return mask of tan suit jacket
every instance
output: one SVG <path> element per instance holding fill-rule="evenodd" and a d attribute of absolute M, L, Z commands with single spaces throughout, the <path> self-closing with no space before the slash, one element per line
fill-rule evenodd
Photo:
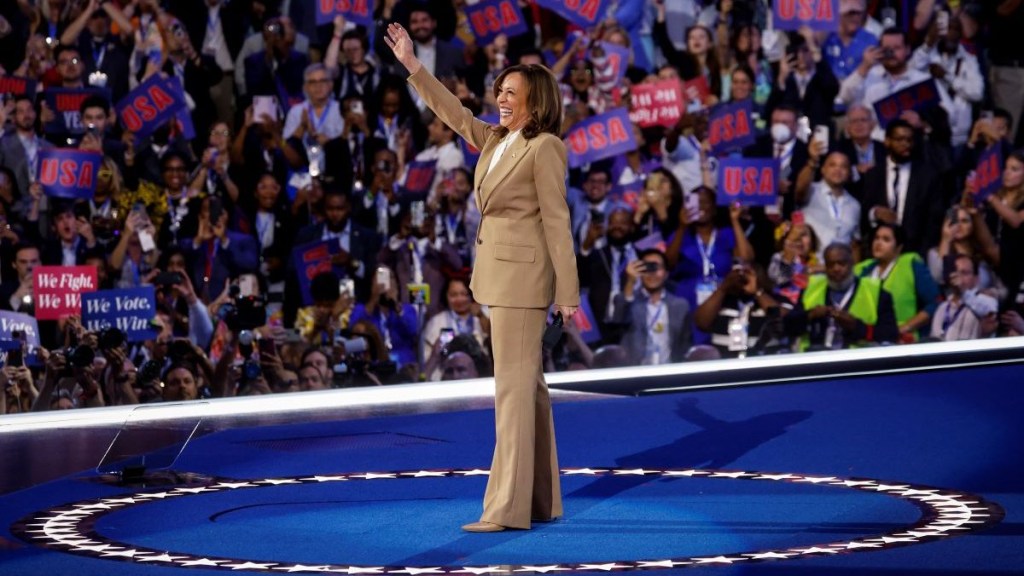
<path fill-rule="evenodd" d="M 505 151 L 493 170 L 487 171 L 500 139 L 489 124 L 478 119 L 430 73 L 422 68 L 408 80 L 437 116 L 470 144 L 481 150 L 474 181 L 475 196 L 481 215 L 471 287 L 475 300 L 485 305 L 522 308 L 547 308 L 553 303 L 566 306 L 579 306 L 579 283 L 570 226 L 565 183 L 567 155 L 564 143 L 555 135 L 544 133 L 528 140 L 520 135 Z"/>

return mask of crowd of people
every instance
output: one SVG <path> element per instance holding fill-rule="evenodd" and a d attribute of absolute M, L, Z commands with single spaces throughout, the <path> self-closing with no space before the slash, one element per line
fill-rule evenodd
<path fill-rule="evenodd" d="M 594 27 L 581 28 L 531 0 L 518 0 L 527 31 L 479 45 L 464 12 L 471 0 L 382 0 L 373 3 L 375 26 L 361 26 L 340 17 L 318 26 L 313 2 L 294 0 L 16 0 L 0 4 L 0 75 L 36 81 L 36 94 L 5 94 L 0 120 L 0 310 L 33 313 L 33 270 L 40 265 L 95 265 L 101 289 L 156 287 L 155 338 L 135 343 L 116 331 L 88 331 L 78 317 L 39 322 L 39 346 L 4 344 L 0 413 L 179 400 L 490 376 L 490 320 L 469 289 L 480 231 L 473 153 L 443 122 L 432 116 L 381 39 L 386 23 L 401 22 L 415 41 L 417 56 L 477 117 L 496 113 L 493 79 L 510 63 L 546 64 L 561 81 L 565 133 L 582 120 L 630 104 L 630 87 L 647 83 L 704 79 L 708 94 L 688 103 L 674 127 L 633 127 L 637 149 L 570 169 L 568 201 L 585 313 L 567 324 L 564 341 L 544 353 L 548 370 L 575 370 L 927 341 L 945 341 L 1024 334 L 1024 150 L 1018 148 L 1024 103 L 1024 45 L 1013 37 L 1024 25 L 1024 2 L 840 0 L 837 31 L 776 31 L 767 0 L 618 0 Z M 751 100 L 756 143 L 729 155 L 778 159 L 777 204 L 761 207 L 722 203 L 715 189 L 719 161 L 709 144 L 708 113 L 715 105 Z M 154 74 L 179 81 L 193 126 L 174 119 L 141 139 L 123 127 L 113 105 Z M 39 151 L 72 147 L 103 154 L 93 199 L 73 201 L 51 196 L 37 180 Z M 896 91 L 932 79 L 939 103 L 904 111 L 883 125 L 873 105 Z M 45 98 L 49 90 L 97 88 L 62 125 Z M 977 165 L 994 148 L 1002 161 L 996 192 L 983 195 Z M 323 242 L 329 247 L 329 266 L 311 277 L 295 249 Z M 410 192 L 411 166 L 434 168 L 425 194 Z M 620 80 L 609 55 L 612 44 L 629 50 L 629 63 Z"/>

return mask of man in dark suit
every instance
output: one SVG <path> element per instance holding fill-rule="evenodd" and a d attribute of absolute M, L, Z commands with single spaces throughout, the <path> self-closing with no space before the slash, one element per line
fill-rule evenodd
<path fill-rule="evenodd" d="M 904 251 L 922 253 L 938 242 L 944 213 L 949 201 L 943 185 L 936 170 L 925 163 L 913 157 L 915 136 L 913 127 L 904 120 L 898 119 L 887 124 L 885 142 L 886 154 L 863 178 L 861 206 L 863 236 L 871 237 L 867 232 L 880 222 L 901 225 L 906 236 Z"/>
<path fill-rule="evenodd" d="M 262 31 L 265 49 L 246 58 L 244 62 L 245 87 L 248 97 L 239 107 L 247 106 L 255 95 L 276 95 L 279 100 L 286 97 L 290 100 L 301 101 L 303 97 L 304 73 L 310 62 L 308 56 L 295 50 L 295 32 L 288 18 L 277 18 L 267 22 Z M 279 102 L 284 110 L 288 110 L 293 102 Z"/>
<path fill-rule="evenodd" d="M 839 90 L 839 83 L 825 58 L 815 64 L 810 47 L 804 37 L 798 34 L 790 34 L 785 57 L 780 63 L 778 77 L 766 107 L 771 110 L 783 103 L 796 107 L 807 116 L 812 126 L 824 125 L 831 126 L 835 98 Z"/>
<path fill-rule="evenodd" d="M 161 70 L 171 78 L 177 78 L 194 105 L 189 107 L 196 135 L 207 135 L 217 115 L 209 89 L 221 81 L 223 72 L 212 55 L 199 53 L 194 47 L 181 22 L 174 20 L 170 26 L 171 33 L 166 36 L 165 47 L 169 55 Z"/>
<path fill-rule="evenodd" d="M 202 200 L 199 216 L 198 231 L 193 239 L 186 239 L 181 243 L 192 271 L 192 283 L 195 288 L 195 292 L 208 301 L 217 297 L 226 286 L 230 279 L 244 273 L 257 273 L 259 266 L 259 250 L 256 240 L 249 235 L 228 230 L 228 213 L 211 196 Z M 211 215 L 211 201 L 217 213 Z"/>
<path fill-rule="evenodd" d="M 89 220 L 82 214 L 76 214 L 76 205 L 70 201 L 63 200 L 54 202 L 51 212 L 55 234 L 51 237 L 45 239 L 28 235 L 33 242 L 42 246 L 41 257 L 43 265 L 66 266 L 83 265 L 90 253 L 97 249 L 97 243 Z M 88 206 L 83 203 L 81 208 L 88 212 Z"/>
<path fill-rule="evenodd" d="M 425 68 L 436 77 L 441 78 L 455 76 L 458 70 L 465 67 L 465 60 L 462 50 L 451 43 L 436 37 L 437 23 L 431 3 L 417 3 L 409 3 L 408 14 L 408 29 L 414 43 L 415 52 Z M 393 54 L 383 43 L 383 34 L 377 36 L 377 54 L 389 64 L 394 64 Z M 399 70 L 399 76 L 405 71 Z"/>
<path fill-rule="evenodd" d="M 797 128 L 798 110 L 789 104 L 781 103 L 771 113 L 771 127 L 770 134 L 762 137 L 742 152 L 745 157 L 756 158 L 778 158 L 780 169 L 778 190 L 780 203 L 773 206 L 763 207 L 752 207 L 746 210 L 745 215 L 749 220 L 748 238 L 754 247 L 774 246 L 775 223 L 780 217 L 788 219 L 795 209 L 794 191 L 797 185 L 797 179 L 809 159 L 807 145 L 797 138 Z M 767 268 L 771 255 L 771 250 L 759 249 L 756 255 L 757 262 Z"/>
<path fill-rule="evenodd" d="M 90 85 L 105 87 L 110 90 L 112 101 L 118 102 L 129 92 L 129 62 L 131 50 L 120 37 L 111 34 L 111 11 L 121 11 L 114 5 L 105 1 L 100 9 L 90 14 L 85 10 L 64 32 L 61 38 L 61 44 L 76 45 L 81 56 L 83 73 Z M 119 22 L 128 22 L 124 16 L 119 13 Z"/>
<path fill-rule="evenodd" d="M 29 186 L 35 179 L 38 169 L 38 154 L 40 149 L 51 149 L 53 145 L 37 135 L 36 128 L 37 110 L 32 100 L 24 95 L 16 98 L 13 118 L 14 130 L 0 137 L 0 164 L 13 171 L 17 191 L 16 196 L 20 196 L 22 202 L 14 209 L 23 217 L 27 212 L 31 202 L 29 195 Z"/>
<path fill-rule="evenodd" d="M 848 138 L 840 139 L 836 146 L 838 151 L 847 156 L 851 167 L 851 182 L 849 188 L 852 195 L 859 200 L 863 199 L 862 188 L 863 176 L 880 162 L 884 161 L 886 150 L 884 144 L 875 140 L 871 136 L 875 128 L 876 123 L 873 111 L 867 106 L 860 104 L 856 104 L 849 107 L 846 114 L 845 131 Z"/>
<path fill-rule="evenodd" d="M 216 108 L 218 120 L 231 122 L 235 119 L 232 110 L 234 87 L 234 72 L 235 62 L 241 50 L 249 20 L 246 8 L 247 2 L 233 2 L 226 0 L 184 0 L 178 2 L 183 6 L 175 11 L 185 27 L 193 46 L 200 47 L 199 51 L 206 55 L 211 56 L 224 73 L 223 78 L 209 91 Z"/>
<path fill-rule="evenodd" d="M 370 296 L 371 283 L 376 266 L 376 258 L 380 245 L 380 237 L 372 230 L 359 225 L 350 218 L 352 211 L 351 198 L 336 188 L 331 188 L 324 191 L 324 221 L 301 229 L 297 234 L 294 243 L 296 247 L 320 241 L 336 241 L 341 249 L 334 255 L 333 264 L 345 270 L 348 277 L 355 280 L 357 300 L 363 301 Z M 286 288 L 285 318 L 287 325 L 294 316 L 300 300 L 297 283 L 295 279 L 295 261 L 289 260 L 290 265 Z"/>
<path fill-rule="evenodd" d="M 667 261 L 663 253 L 655 249 L 642 251 L 639 260 L 630 263 L 626 269 L 626 279 L 622 293 L 615 297 L 615 322 L 629 325 L 621 343 L 635 364 L 654 365 L 683 361 L 692 339 L 692 322 L 689 306 L 685 299 L 672 295 L 665 287 L 668 278 Z M 637 295 L 634 288 L 639 277 L 644 289 Z"/>
<path fill-rule="evenodd" d="M 614 299 L 622 292 L 627 281 L 626 269 L 629 263 L 637 260 L 637 253 L 630 240 L 634 233 L 633 212 L 624 207 L 617 207 L 611 211 L 607 221 L 607 232 L 604 236 L 605 242 L 599 247 L 587 251 L 577 259 L 581 288 L 586 289 L 588 300 L 604 344 L 619 344 L 626 326 L 612 322 L 615 316 Z M 603 222 L 599 227 L 604 228 Z"/>

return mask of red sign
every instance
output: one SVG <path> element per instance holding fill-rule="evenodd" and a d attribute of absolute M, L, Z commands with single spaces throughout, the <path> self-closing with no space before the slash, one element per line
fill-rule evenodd
<path fill-rule="evenodd" d="M 40 266 L 33 270 L 33 291 L 35 315 L 38 320 L 55 320 L 81 314 L 81 294 L 96 291 L 98 286 L 98 274 L 95 266 Z"/>
<path fill-rule="evenodd" d="M 9 94 L 17 96 L 29 96 L 31 99 L 35 97 L 37 81 L 27 78 L 12 76 L 0 76 L 0 94 Z"/>
<path fill-rule="evenodd" d="M 632 122 L 642 127 L 659 126 L 672 127 L 680 121 L 684 107 L 683 88 L 679 80 L 668 80 L 660 82 L 639 84 L 632 87 L 630 92 L 632 107 L 629 117 Z"/>
<path fill-rule="evenodd" d="M 698 77 L 685 82 L 683 86 L 684 95 L 688 104 L 689 109 L 694 102 L 700 105 L 692 105 L 692 109 L 702 109 L 704 108 L 710 94 L 710 90 L 706 78 L 702 76 Z"/>

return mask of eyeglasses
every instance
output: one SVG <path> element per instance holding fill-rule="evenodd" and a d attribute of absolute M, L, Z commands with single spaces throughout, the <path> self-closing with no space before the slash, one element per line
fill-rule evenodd
<path fill-rule="evenodd" d="M 58 65 L 77 65 L 81 63 L 81 60 L 78 58 L 73 58 L 69 59 L 62 59 L 58 60 Z"/>
<path fill-rule="evenodd" d="M 223 130 L 211 130 L 211 135 L 226 136 L 230 136 L 230 131 L 226 129 L 221 129 Z"/>
<path fill-rule="evenodd" d="M 308 84 L 326 84 L 331 82 L 331 80 L 326 78 L 322 78 L 318 79 L 310 79 L 306 80 L 307 85 Z"/>

